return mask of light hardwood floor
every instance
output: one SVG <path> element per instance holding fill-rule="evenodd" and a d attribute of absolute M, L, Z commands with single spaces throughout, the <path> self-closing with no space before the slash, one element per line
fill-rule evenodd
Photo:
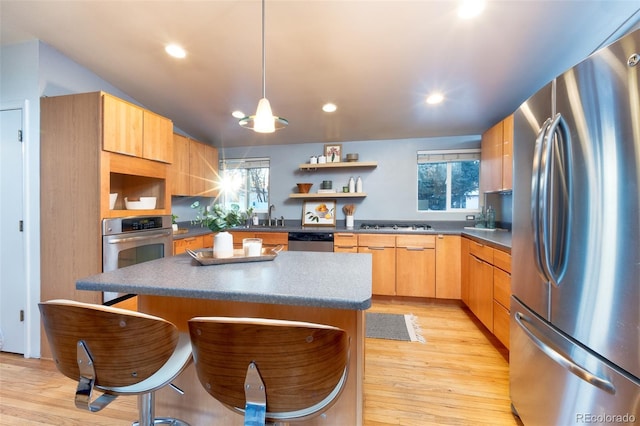
<path fill-rule="evenodd" d="M 397 425 L 519 425 L 511 413 L 508 392 L 508 355 L 506 349 L 491 336 L 467 309 L 454 302 L 391 300 L 375 299 L 370 311 L 416 315 L 426 343 L 402 342 L 367 338 L 365 353 L 365 398 L 364 417 L 366 426 Z M 47 360 L 25 359 L 17 355 L 0 353 L 0 425 L 128 425 L 136 417 L 136 397 L 120 398 L 99 413 L 90 413 L 76 409 L 73 403 L 76 383 L 58 373 L 53 363 Z"/>

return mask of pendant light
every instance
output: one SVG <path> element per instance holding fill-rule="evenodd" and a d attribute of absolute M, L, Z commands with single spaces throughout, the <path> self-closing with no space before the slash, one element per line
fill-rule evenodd
<path fill-rule="evenodd" d="M 240 126 L 250 129 L 260 133 L 272 133 L 276 130 L 283 128 L 289 124 L 286 119 L 279 117 L 273 115 L 269 102 L 266 96 L 265 48 L 265 0 L 262 0 L 262 97 L 259 101 L 255 115 L 245 117 L 239 120 Z"/>

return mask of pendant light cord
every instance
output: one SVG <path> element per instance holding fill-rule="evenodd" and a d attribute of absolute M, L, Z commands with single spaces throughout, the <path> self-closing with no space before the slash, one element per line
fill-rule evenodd
<path fill-rule="evenodd" d="M 262 0 L 262 98 L 266 98 L 266 64 L 265 43 L 265 0 Z"/>

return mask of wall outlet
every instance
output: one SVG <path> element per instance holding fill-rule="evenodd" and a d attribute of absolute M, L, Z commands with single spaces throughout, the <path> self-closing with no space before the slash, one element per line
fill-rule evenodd
<path fill-rule="evenodd" d="M 466 220 L 475 220 L 475 215 L 466 215 Z"/>

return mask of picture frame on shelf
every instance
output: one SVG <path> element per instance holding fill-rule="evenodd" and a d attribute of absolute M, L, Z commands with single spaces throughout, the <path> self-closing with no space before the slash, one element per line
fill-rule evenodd
<path fill-rule="evenodd" d="M 316 227 L 321 226 L 335 227 L 336 223 L 336 205 L 337 203 L 335 199 L 331 199 L 313 200 L 309 199 L 303 201 L 302 216 L 302 226 L 312 226 Z"/>
<path fill-rule="evenodd" d="M 341 162 L 342 154 L 342 144 L 324 144 L 324 154 L 326 158 L 327 163 L 337 162 Z"/>

